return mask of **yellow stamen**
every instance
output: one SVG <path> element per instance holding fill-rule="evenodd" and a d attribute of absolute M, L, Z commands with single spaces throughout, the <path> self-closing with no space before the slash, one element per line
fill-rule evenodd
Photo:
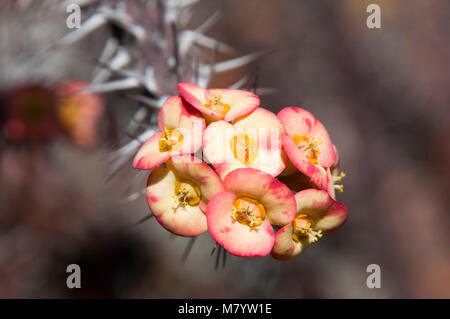
<path fill-rule="evenodd" d="M 258 142 L 256 137 L 252 135 L 244 134 L 240 134 L 233 137 L 231 144 L 232 151 L 235 158 L 239 160 L 242 164 L 250 164 L 256 159 L 258 150 Z"/>
<path fill-rule="evenodd" d="M 185 208 L 187 206 L 194 206 L 198 205 L 201 199 L 201 192 L 199 188 L 193 182 L 186 180 L 178 181 L 178 179 L 175 183 L 175 194 L 174 198 L 176 206 L 174 210 L 176 211 L 176 208 L 181 207 Z"/>
<path fill-rule="evenodd" d="M 343 188 L 345 187 L 341 184 L 342 185 L 334 185 L 334 188 L 340 192 L 342 192 L 345 190 Z"/>
<path fill-rule="evenodd" d="M 347 175 L 343 172 L 341 172 L 339 176 L 334 176 L 333 178 L 335 182 L 339 182 Z"/>
<path fill-rule="evenodd" d="M 322 230 L 314 230 L 314 221 L 306 214 L 300 214 L 293 220 L 293 233 L 292 237 L 294 241 L 299 242 L 303 238 L 308 238 L 311 243 L 316 243 L 320 237 L 324 236 Z"/>
<path fill-rule="evenodd" d="M 213 98 L 208 98 L 209 102 L 204 104 L 205 107 L 217 113 L 223 114 L 223 115 L 227 113 L 230 109 L 230 105 L 223 103 L 222 99 L 224 91 L 222 90 L 210 90 L 210 94 L 211 92 L 213 94 Z"/>
<path fill-rule="evenodd" d="M 182 144 L 183 138 L 182 134 L 176 129 L 169 129 L 166 127 L 164 127 L 164 131 L 162 136 L 159 141 L 159 151 L 162 152 L 176 151 L 180 148 Z"/>
<path fill-rule="evenodd" d="M 256 227 L 261 225 L 265 218 L 266 212 L 264 206 L 258 201 L 248 197 L 242 197 L 237 199 L 234 203 L 232 207 L 232 215 L 233 221 L 237 221 L 241 224 L 248 226 L 252 231 Z"/>
<path fill-rule="evenodd" d="M 305 155 L 312 164 L 318 164 L 318 160 L 317 159 L 319 155 L 320 151 L 319 150 L 319 145 L 322 144 L 320 137 L 316 139 L 306 136 L 297 136 L 293 138 L 294 142 Z"/>

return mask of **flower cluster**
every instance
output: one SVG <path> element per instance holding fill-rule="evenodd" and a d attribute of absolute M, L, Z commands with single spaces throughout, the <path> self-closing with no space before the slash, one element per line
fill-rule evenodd
<path fill-rule="evenodd" d="M 146 195 L 149 207 L 159 223 L 167 230 L 177 235 L 191 237 L 209 231 L 214 240 L 233 255 L 247 257 L 272 255 L 276 259 L 285 260 L 295 257 L 320 238 L 343 225 L 347 217 L 347 206 L 335 200 L 335 189 L 342 191 L 342 185 L 335 184 L 345 175 L 339 172 L 339 158 L 337 150 L 323 124 L 307 111 L 296 107 L 285 107 L 277 115 L 259 106 L 260 99 L 249 91 L 225 89 L 205 89 L 191 83 L 179 83 L 178 87 L 179 95 L 168 98 L 161 108 L 158 120 L 159 132 L 155 134 L 140 148 L 133 161 L 133 168 L 143 170 L 152 170 L 147 181 Z"/>

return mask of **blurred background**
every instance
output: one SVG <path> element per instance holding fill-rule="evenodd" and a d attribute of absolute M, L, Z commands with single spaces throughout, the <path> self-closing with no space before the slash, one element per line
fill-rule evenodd
<path fill-rule="evenodd" d="M 349 220 L 342 229 L 326 237 L 292 261 L 280 262 L 267 257 L 246 259 L 227 255 L 226 266 L 215 269 L 216 258 L 210 255 L 214 242 L 207 233 L 196 240 L 187 259 L 182 261 L 189 239 L 171 236 L 154 219 L 138 222 L 150 213 L 144 196 L 140 196 L 148 173 L 134 171 L 128 159 L 111 173 L 111 155 L 136 137 L 126 129 L 130 121 L 141 108 L 139 102 L 122 91 L 106 91 L 87 97 L 90 113 L 72 100 L 78 90 L 60 84 L 76 80 L 89 85 L 108 36 L 119 33 L 117 27 L 102 27 L 72 45 L 48 49 L 48 45 L 71 31 L 65 26 L 66 12 L 49 10 L 58 1 L 16 5 L 16 1 L 6 1 L 0 9 L 0 76 L 2 133 L 0 163 L 0 298 L 57 297 L 118 298 L 450 298 L 450 183 L 450 74 L 450 2 L 446 0 L 263 0 L 202 0 L 193 6 L 186 28 L 194 28 L 218 11 L 221 17 L 205 34 L 233 47 L 231 57 L 262 51 L 263 55 L 251 64 L 213 77 L 209 86 L 228 87 L 247 74 L 252 75 L 249 81 L 261 88 L 261 105 L 276 113 L 285 106 L 300 106 L 312 112 L 324 123 L 340 153 L 342 170 L 346 172 L 344 191 L 337 199 L 348 206 Z M 162 63 L 142 41 L 135 43 L 120 34 L 121 45 L 136 46 L 133 58 L 145 63 Z M 82 273 L 82 289 L 68 289 L 66 267 L 73 263 L 80 265 Z M 382 29 L 368 29 L 366 8 L 371 3 L 380 4 Z M 381 289 L 368 289 L 366 268 L 370 263 L 381 266 Z M 38 106 L 39 114 L 17 113 L 15 106 L 30 98 Z M 146 20 L 158 19 L 144 11 L 134 18 L 146 29 L 155 27 Z M 161 94 L 175 94 L 175 81 L 162 78 Z M 208 52 L 204 56 L 220 61 L 225 55 Z M 46 105 L 58 105 L 56 118 Z M 94 12 L 83 11 L 83 20 Z M 137 0 L 129 6 L 143 4 Z"/>

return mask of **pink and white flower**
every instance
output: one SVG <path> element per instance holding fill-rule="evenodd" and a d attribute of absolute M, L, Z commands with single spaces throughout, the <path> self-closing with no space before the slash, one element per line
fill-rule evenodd
<path fill-rule="evenodd" d="M 203 138 L 203 151 L 207 159 L 214 166 L 222 180 L 229 173 L 235 169 L 248 167 L 258 169 L 271 175 L 276 176 L 282 172 L 287 162 L 287 158 L 282 149 L 281 139 L 284 134 L 284 129 L 281 123 L 273 113 L 262 108 L 258 108 L 249 114 L 238 118 L 232 124 L 222 120 L 211 123 L 205 131 Z"/>
<path fill-rule="evenodd" d="M 332 166 L 336 160 L 336 156 L 332 142 L 326 129 L 320 121 L 315 118 L 312 114 L 303 109 L 295 107 L 286 107 L 277 114 L 286 131 L 286 135 L 282 139 L 283 148 L 293 165 L 301 172 L 307 176 L 321 189 L 327 190 L 329 184 L 328 175 L 325 169 Z"/>
<path fill-rule="evenodd" d="M 202 137 L 205 127 L 205 120 L 197 110 L 193 108 L 178 96 L 172 96 L 167 99 L 161 108 L 158 118 L 158 124 L 160 131 L 156 133 L 140 148 L 133 161 L 133 169 L 149 170 L 160 165 L 169 159 L 172 155 L 187 154 L 195 153 L 202 146 Z"/>
<path fill-rule="evenodd" d="M 226 191 L 217 194 L 210 200 L 206 210 L 208 228 L 212 237 L 229 252 L 234 255 L 245 257 L 266 256 L 271 252 L 275 239 L 272 225 L 283 226 L 292 222 L 295 215 L 296 205 L 295 199 L 289 188 L 270 175 L 252 168 L 241 168 L 233 171 L 226 176 L 223 182 Z"/>
<path fill-rule="evenodd" d="M 326 191 L 314 189 L 308 189 L 300 192 L 295 195 L 297 211 L 293 222 L 285 226 L 278 231 L 275 237 L 275 242 L 271 254 L 276 259 L 285 260 L 294 258 L 304 251 L 311 244 L 317 242 L 319 238 L 341 227 L 345 222 L 347 218 L 347 209 L 345 205 L 332 199 Z"/>
<path fill-rule="evenodd" d="M 155 168 L 151 173 L 148 179 L 146 191 L 147 202 L 153 214 L 161 225 L 169 231 L 177 235 L 190 237 L 199 235 L 207 231 L 207 223 L 205 213 L 207 204 L 215 194 L 223 192 L 225 189 L 220 179 L 212 169 L 205 163 L 197 159 L 190 155 L 173 156 L 167 163 L 167 168 L 159 167 Z"/>
<path fill-rule="evenodd" d="M 242 90 L 222 89 L 205 89 L 195 84 L 185 82 L 178 84 L 178 90 L 181 96 L 188 102 L 211 120 L 220 120 L 222 119 L 229 122 L 241 116 L 248 114 L 259 106 L 260 102 L 259 97 L 250 92 Z"/>

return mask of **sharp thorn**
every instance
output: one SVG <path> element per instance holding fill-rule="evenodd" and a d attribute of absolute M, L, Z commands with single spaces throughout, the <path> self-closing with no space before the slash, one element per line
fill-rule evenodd
<path fill-rule="evenodd" d="M 150 214 L 142 218 L 134 224 L 135 226 L 139 225 L 148 220 L 150 220 L 153 216 L 153 214 Z"/>
<path fill-rule="evenodd" d="M 195 243 L 196 239 L 196 237 L 192 237 L 189 241 L 187 246 L 186 247 L 181 259 L 181 262 L 184 263 L 189 255 Z"/>
<path fill-rule="evenodd" d="M 222 268 L 224 269 L 226 265 L 226 261 L 227 251 L 223 248 L 222 252 L 223 256 L 222 259 L 223 257 L 222 262 Z"/>
<path fill-rule="evenodd" d="M 220 261 L 222 246 L 218 246 L 218 252 L 216 257 L 215 270 L 216 271 L 217 271 Z"/>
<path fill-rule="evenodd" d="M 213 255 L 215 252 L 217 247 L 217 243 L 215 243 L 211 251 L 210 256 L 214 256 Z"/>

